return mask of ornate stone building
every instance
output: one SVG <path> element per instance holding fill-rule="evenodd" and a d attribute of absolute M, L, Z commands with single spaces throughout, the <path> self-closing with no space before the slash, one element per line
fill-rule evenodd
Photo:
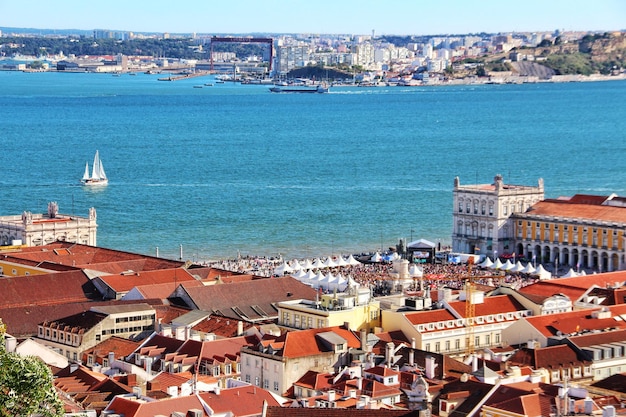
<path fill-rule="evenodd" d="M 47 214 L 34 214 L 27 210 L 20 215 L 0 216 L 0 246 L 14 245 L 39 246 L 59 241 L 73 242 L 92 246 L 96 246 L 97 225 L 95 208 L 90 208 L 88 218 L 58 213 L 58 204 L 54 202 L 49 202 Z"/>
<path fill-rule="evenodd" d="M 509 217 L 514 213 L 523 212 L 536 203 L 544 199 L 544 188 L 543 179 L 538 179 L 538 186 L 529 186 L 505 184 L 501 175 L 496 175 L 492 184 L 461 185 L 459 177 L 454 180 L 453 198 L 454 202 L 453 215 L 452 248 L 454 252 L 477 254 L 484 254 L 492 257 L 515 252 L 515 244 L 514 226 Z"/>

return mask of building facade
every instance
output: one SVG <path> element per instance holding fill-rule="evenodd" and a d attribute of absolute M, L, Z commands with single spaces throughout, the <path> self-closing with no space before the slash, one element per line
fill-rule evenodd
<path fill-rule="evenodd" d="M 89 311 L 53 321 L 46 321 L 38 325 L 37 341 L 72 360 L 77 360 L 81 358 L 84 351 L 113 336 L 136 340 L 141 339 L 154 331 L 156 322 L 156 311 L 149 304 L 127 304 L 116 306 L 104 306 L 92 307 Z"/>
<path fill-rule="evenodd" d="M 325 294 L 321 296 L 319 301 L 303 300 L 294 300 L 279 302 L 275 305 L 278 310 L 278 326 L 291 330 L 296 329 L 307 329 L 340 326 L 347 323 L 350 329 L 359 331 L 364 330 L 368 333 L 380 325 L 379 311 L 380 307 L 380 302 L 371 298 L 369 288 L 361 288 L 344 293 Z"/>
<path fill-rule="evenodd" d="M 78 243 L 96 247 L 97 221 L 95 208 L 90 208 L 88 217 L 83 217 L 58 213 L 58 204 L 54 202 L 49 202 L 47 214 L 34 214 L 27 210 L 20 215 L 0 216 L 0 246 L 15 245 L 40 246 L 59 241 Z"/>
<path fill-rule="evenodd" d="M 610 272 L 626 268 L 625 234 L 626 226 L 626 199 L 613 194 L 608 196 L 576 195 L 568 198 L 550 199 L 539 202 L 526 212 L 516 212 L 511 217 L 515 232 L 516 248 L 517 252 L 526 254 L 528 259 L 535 259 L 537 263 L 548 263 L 580 269 L 590 269 L 596 272 Z"/>
<path fill-rule="evenodd" d="M 538 186 L 530 186 L 505 184 L 501 175 L 496 175 L 492 184 L 461 185 L 459 177 L 455 177 L 453 192 L 453 219 L 452 248 L 454 252 L 477 254 L 484 254 L 493 257 L 515 251 L 514 229 L 509 217 L 514 213 L 523 212 L 536 203 L 544 199 L 544 188 L 543 179 L 538 179 Z"/>

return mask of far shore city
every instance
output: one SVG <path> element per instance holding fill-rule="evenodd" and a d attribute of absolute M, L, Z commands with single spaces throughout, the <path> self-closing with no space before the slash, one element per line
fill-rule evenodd
<path fill-rule="evenodd" d="M 311 84 L 324 82 L 330 86 L 414 86 L 477 83 L 513 83 L 591 81 L 624 78 L 624 49 L 626 45 L 626 32 L 572 32 L 557 30 L 549 32 L 414 36 L 369 35 L 268 34 L 255 35 L 140 33 L 105 30 L 81 31 L 40 30 L 9 28 L 0 28 L 0 70 L 35 71 L 71 71 L 119 74 L 140 72 L 166 74 L 165 82 L 216 73 L 221 80 L 253 84 L 298 83 Z"/>

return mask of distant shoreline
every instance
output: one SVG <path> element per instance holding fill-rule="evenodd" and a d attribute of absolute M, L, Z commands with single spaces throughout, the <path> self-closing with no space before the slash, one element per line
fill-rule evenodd
<path fill-rule="evenodd" d="M 588 75 L 576 74 L 554 75 L 549 78 L 541 78 L 534 76 L 525 76 L 515 75 L 508 73 L 501 75 L 496 73 L 492 73 L 488 76 L 484 77 L 474 77 L 443 80 L 445 81 L 436 80 L 426 83 L 405 84 L 394 82 L 388 82 L 387 85 L 379 85 L 385 87 L 391 87 L 395 86 L 406 87 L 421 87 L 455 85 L 522 84 L 551 83 L 586 82 L 613 81 L 621 81 L 626 80 L 626 73 L 622 73 L 617 75 L 606 75 L 596 74 Z M 145 71 L 139 69 L 135 70 L 128 70 L 113 72 L 77 71 L 70 70 L 60 71 L 53 69 L 26 69 L 4 68 L 0 64 L 0 71 L 12 72 L 35 73 L 78 73 L 99 74 L 103 75 L 140 73 Z M 207 72 L 196 74 L 186 74 L 186 78 L 206 76 L 213 75 Z M 336 86 L 342 86 L 346 87 L 359 86 L 359 84 L 339 84 Z M 0 62 L 6 59 L 0 58 Z M 379 87 L 377 86 L 366 86 L 369 87 Z"/>

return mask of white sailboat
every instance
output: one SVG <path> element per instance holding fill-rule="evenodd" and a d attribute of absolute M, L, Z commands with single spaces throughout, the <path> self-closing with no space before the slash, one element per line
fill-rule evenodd
<path fill-rule="evenodd" d="M 96 151 L 92 168 L 91 177 L 89 174 L 89 166 L 86 162 L 85 171 L 81 181 L 85 185 L 105 185 L 108 183 L 108 179 L 104 170 L 104 168 L 99 156 L 99 152 Z"/>

